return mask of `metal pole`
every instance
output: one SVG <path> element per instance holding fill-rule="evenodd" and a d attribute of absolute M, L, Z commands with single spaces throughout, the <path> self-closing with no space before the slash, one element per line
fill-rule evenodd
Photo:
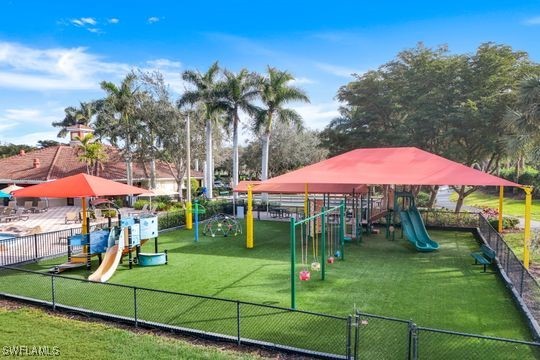
<path fill-rule="evenodd" d="M 295 221 L 294 217 L 291 217 L 290 228 L 290 234 L 291 242 L 290 240 L 291 262 L 290 274 L 291 278 L 291 308 L 296 309 L 295 277 L 296 250 L 295 227 Z"/>
<path fill-rule="evenodd" d="M 191 182 L 191 166 L 190 143 L 190 121 L 189 110 L 187 114 L 186 127 L 186 153 L 187 159 L 186 163 L 187 167 L 187 174 L 186 199 L 187 197 L 185 216 L 186 222 L 185 220 L 187 230 L 192 230 L 192 224 L 193 220 L 192 216 Z M 181 192 L 181 186 L 180 189 Z"/>
<path fill-rule="evenodd" d="M 344 213 L 345 203 L 342 199 L 340 210 L 340 234 L 341 254 L 341 260 L 345 260 L 344 257 L 344 237 L 345 239 L 344 228 L 345 224 L 344 219 Z"/>
<path fill-rule="evenodd" d="M 499 188 L 499 200 L 498 219 L 498 232 L 501 233 L 502 233 L 503 229 L 503 204 L 504 192 L 504 188 L 505 187 L 501 186 Z"/>
<path fill-rule="evenodd" d="M 199 238 L 199 207 L 198 200 L 195 200 L 194 203 L 194 207 L 193 211 L 195 216 L 194 215 L 195 221 L 195 232 L 194 230 L 195 236 L 195 242 L 198 242 Z"/>
<path fill-rule="evenodd" d="M 240 323 L 241 325 L 240 318 L 241 320 L 240 313 L 240 302 L 238 301 L 236 302 L 237 306 L 237 345 L 241 345 L 241 330 Z"/>
<path fill-rule="evenodd" d="M 529 245 L 530 247 L 531 231 L 531 216 L 532 194 L 532 186 L 524 186 L 523 189 L 526 193 L 525 204 L 525 218 L 524 241 L 523 263 L 526 269 L 529 269 L 530 255 L 530 250 Z"/>
<path fill-rule="evenodd" d="M 321 228 L 321 280 L 325 280 L 325 276 L 326 250 L 326 220 L 325 207 L 322 208 L 321 223 L 322 221 Z"/>
<path fill-rule="evenodd" d="M 55 297 L 56 299 L 55 292 L 55 276 L 54 273 L 51 277 L 51 288 L 52 304 L 52 308 L 54 312 L 56 309 L 56 302 Z"/>
<path fill-rule="evenodd" d="M 137 296 L 137 288 L 135 287 L 133 287 L 133 291 L 134 309 L 134 316 L 135 326 L 137 329 L 138 325 L 138 313 Z"/>
<path fill-rule="evenodd" d="M 253 216 L 253 200 L 252 185 L 248 185 L 247 190 L 247 201 L 246 224 L 246 246 L 249 250 L 254 247 Z"/>

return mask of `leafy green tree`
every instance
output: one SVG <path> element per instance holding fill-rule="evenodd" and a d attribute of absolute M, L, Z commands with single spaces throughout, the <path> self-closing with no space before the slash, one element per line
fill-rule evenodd
<path fill-rule="evenodd" d="M 303 90 L 290 85 L 294 78 L 288 71 L 282 71 L 272 67 L 268 67 L 266 75 L 261 79 L 260 86 L 260 96 L 264 107 L 259 113 L 254 124 L 254 128 L 257 133 L 262 132 L 262 141 L 261 180 L 268 180 L 269 153 L 270 139 L 274 123 L 289 123 L 294 124 L 300 127 L 302 122 L 300 116 L 295 110 L 284 107 L 289 103 L 295 101 L 309 102 L 309 98 Z"/>
<path fill-rule="evenodd" d="M 136 75 L 131 71 L 122 81 L 119 86 L 111 82 L 104 81 L 100 84 L 102 89 L 106 92 L 105 104 L 98 119 L 99 123 L 98 128 L 106 134 L 113 145 L 118 146 L 121 141 L 123 144 L 123 153 L 126 161 L 127 179 L 128 185 L 133 185 L 133 172 L 132 168 L 133 148 L 133 144 L 132 139 L 137 137 L 137 126 L 135 114 L 136 110 L 138 91 L 136 87 Z"/>
<path fill-rule="evenodd" d="M 272 136 L 274 141 L 270 145 L 269 171 L 275 176 L 279 175 L 322 160 L 328 155 L 328 151 L 321 146 L 320 139 L 317 132 L 304 129 L 298 132 L 297 125 L 282 123 L 276 123 L 273 129 Z M 241 171 L 250 178 L 258 178 L 262 172 L 261 163 L 262 145 L 261 134 L 259 138 L 253 140 L 243 149 L 241 163 L 245 166 Z"/>
<path fill-rule="evenodd" d="M 340 110 L 341 116 L 331 122 L 321 134 L 323 144 L 328 147 L 333 155 L 359 147 L 398 146 L 415 146 L 487 172 L 494 172 L 507 150 L 503 143 L 503 119 L 508 110 L 516 101 L 516 90 L 523 75 L 538 66 L 531 63 L 526 53 L 512 50 L 509 46 L 487 43 L 480 46 L 474 54 L 450 54 L 446 47 L 431 49 L 420 44 L 415 48 L 400 52 L 395 59 L 374 70 L 358 76 L 355 80 L 340 88 L 337 97 L 343 104 Z M 464 198 L 477 189 L 462 186 L 455 188 L 459 195 L 456 210 L 460 209 Z M 432 200 L 436 188 L 432 187 Z"/>
<path fill-rule="evenodd" d="M 518 181 L 521 173 L 525 166 L 525 159 L 527 154 L 531 154 L 533 159 L 537 162 L 540 160 L 540 151 L 538 151 L 540 144 L 540 76 L 528 75 L 520 84 L 518 93 L 518 97 L 515 109 L 509 109 L 505 115 L 505 122 L 507 133 L 507 145 L 509 152 L 516 155 L 515 164 L 515 176 L 514 180 Z"/>
<path fill-rule="evenodd" d="M 182 96 L 178 101 L 178 107 L 181 108 L 186 105 L 190 105 L 201 104 L 205 112 L 206 124 L 206 164 L 207 172 L 206 185 L 208 192 L 208 196 L 212 198 L 213 178 L 214 169 L 213 164 L 213 125 L 220 121 L 219 109 L 217 105 L 217 86 L 220 67 L 216 60 L 205 73 L 191 70 L 187 70 L 182 73 L 182 79 L 193 87 L 191 90 L 186 90 Z"/>
<path fill-rule="evenodd" d="M 53 127 L 60 127 L 61 129 L 57 135 L 57 137 L 61 138 L 65 137 L 68 133 L 67 128 L 74 125 L 81 124 L 89 127 L 97 110 L 98 103 L 94 102 L 81 102 L 79 107 L 68 107 L 64 110 L 65 116 L 62 121 L 52 123 Z"/>
<path fill-rule="evenodd" d="M 38 148 L 44 148 L 56 146 L 60 145 L 61 144 L 57 141 L 51 140 L 39 140 L 38 143 Z"/>
<path fill-rule="evenodd" d="M 239 160 L 238 129 L 240 121 L 239 113 L 243 112 L 251 116 L 255 116 L 261 109 L 256 106 L 254 102 L 259 96 L 259 77 L 245 69 L 236 74 L 224 69 L 224 81 L 219 84 L 217 88 L 218 106 L 226 113 L 225 122 L 226 129 L 232 128 L 233 136 L 232 169 L 233 185 L 234 188 L 238 183 L 239 167 Z"/>
<path fill-rule="evenodd" d="M 99 169 L 102 168 L 102 163 L 107 159 L 107 155 L 101 143 L 97 141 L 96 142 L 93 134 L 86 134 L 82 137 L 74 137 L 81 143 L 78 147 L 78 156 L 79 160 L 85 163 L 87 168 L 87 174 L 92 175 L 98 175 Z"/>
<path fill-rule="evenodd" d="M 36 148 L 32 146 L 26 145 L 17 145 L 9 143 L 3 143 L 5 144 L 0 143 L 0 158 L 4 158 L 12 156 L 17 155 L 23 150 L 23 151 L 28 152 L 35 150 Z"/>

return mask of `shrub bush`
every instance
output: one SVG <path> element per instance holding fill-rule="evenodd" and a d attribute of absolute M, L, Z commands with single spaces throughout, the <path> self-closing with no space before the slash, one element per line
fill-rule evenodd
<path fill-rule="evenodd" d="M 417 194 L 416 199 L 416 206 L 419 207 L 427 207 L 429 203 L 430 197 L 430 196 L 428 193 L 421 191 Z"/>
<path fill-rule="evenodd" d="M 149 204 L 149 201 L 147 200 L 138 199 L 133 205 L 133 208 L 136 210 L 141 210 L 144 206 L 145 204 Z"/>
<path fill-rule="evenodd" d="M 503 216 L 503 229 L 505 230 L 516 229 L 519 224 L 519 219 L 515 218 L 507 217 Z M 498 229 L 498 226 L 499 222 L 497 218 L 489 218 L 488 221 L 494 229 Z"/>

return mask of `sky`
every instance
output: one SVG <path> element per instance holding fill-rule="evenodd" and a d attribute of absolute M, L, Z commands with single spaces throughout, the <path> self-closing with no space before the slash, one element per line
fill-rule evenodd
<path fill-rule="evenodd" d="M 38 140 L 59 140 L 51 123 L 63 119 L 64 108 L 104 97 L 98 83 L 104 80 L 118 83 L 131 69 L 160 70 L 177 98 L 187 86 L 181 80 L 181 72 L 190 68 L 204 71 L 216 60 L 223 66 L 235 72 L 243 68 L 263 73 L 268 66 L 290 71 L 295 77 L 294 85 L 304 89 L 312 101 L 308 104 L 291 103 L 290 107 L 296 109 L 310 128 L 321 129 L 337 116 L 339 104 L 335 99 L 337 89 L 354 79 L 353 75 L 374 69 L 394 58 L 398 52 L 422 42 L 427 46 L 447 45 L 452 53 L 472 53 L 484 41 L 511 45 L 514 49 L 528 52 L 532 60 L 540 62 L 540 1 L 296 1 L 203 1 L 78 1 L 0 0 L 0 142 L 35 145 Z M 241 140 L 246 141 L 250 134 L 244 132 Z"/>

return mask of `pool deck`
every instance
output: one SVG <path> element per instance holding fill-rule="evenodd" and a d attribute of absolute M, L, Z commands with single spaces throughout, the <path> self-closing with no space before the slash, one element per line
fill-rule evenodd
<path fill-rule="evenodd" d="M 0 233 L 12 233 L 21 236 L 31 234 L 57 231 L 72 228 L 81 228 L 81 222 L 73 223 L 65 224 L 65 217 L 67 212 L 74 212 L 78 213 L 81 209 L 77 207 L 69 206 L 65 206 L 61 207 L 50 207 L 47 212 L 37 213 L 28 213 L 28 220 L 23 220 L 4 222 L 0 222 Z M 136 211 L 130 208 L 123 208 L 119 210 L 123 216 Z M 99 221 L 93 220 L 92 219 L 91 224 L 107 223 L 107 219 L 103 219 Z"/>

